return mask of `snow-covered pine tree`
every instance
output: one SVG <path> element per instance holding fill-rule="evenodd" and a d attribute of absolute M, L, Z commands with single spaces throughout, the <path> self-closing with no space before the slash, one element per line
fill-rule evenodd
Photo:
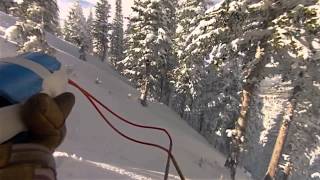
<path fill-rule="evenodd" d="M 208 10 L 203 19 L 190 36 L 194 36 L 189 47 L 206 47 L 204 48 L 194 48 L 193 53 L 203 55 L 219 73 L 227 70 L 231 76 L 222 77 L 222 84 L 218 81 L 210 83 L 219 86 L 226 85 L 238 82 L 239 86 L 229 88 L 221 94 L 217 100 L 236 95 L 241 87 L 240 96 L 233 98 L 240 100 L 240 107 L 231 104 L 231 111 L 241 113 L 237 117 L 225 118 L 224 112 L 216 109 L 215 114 L 221 114 L 221 118 L 213 119 L 213 123 L 218 122 L 213 132 L 219 134 L 223 137 L 227 136 L 231 137 L 231 143 L 228 160 L 225 165 L 231 168 L 233 177 L 235 173 L 235 168 L 240 161 L 248 168 L 256 179 L 262 179 L 264 175 L 263 171 L 267 168 L 267 162 L 271 155 L 270 153 L 275 140 L 274 135 L 270 130 L 274 128 L 278 129 L 276 119 L 268 119 L 268 112 L 261 112 L 261 106 L 269 106 L 259 101 L 259 88 L 261 81 L 280 76 L 280 83 L 285 83 L 292 88 L 299 87 L 303 89 L 298 95 L 289 95 L 297 100 L 296 110 L 289 109 L 285 114 L 292 112 L 301 112 L 294 115 L 290 119 L 292 130 L 281 131 L 280 135 L 291 133 L 283 149 L 285 159 L 279 161 L 283 168 L 285 162 L 292 163 L 296 170 L 292 173 L 293 179 L 305 179 L 311 177 L 316 177 L 314 168 L 308 168 L 303 162 L 310 162 L 314 167 L 320 164 L 313 160 L 319 157 L 319 153 L 316 153 L 316 141 L 312 141 L 313 133 L 320 127 L 315 124 L 313 113 L 319 114 L 318 110 L 306 106 L 308 104 L 319 108 L 318 98 L 319 90 L 311 86 L 311 79 L 319 79 L 319 73 L 315 73 L 315 69 L 319 68 L 318 59 L 319 61 L 319 27 L 320 23 L 319 0 L 300 1 L 246 0 L 232 0 L 223 2 L 220 6 Z M 274 177 L 274 168 L 278 161 L 273 158 L 269 174 Z M 288 87 L 277 87 L 284 94 L 292 94 Z M 311 154 L 312 158 L 302 157 L 301 154 Z M 222 125 L 231 129 L 225 133 Z M 261 161 L 251 163 L 257 156 Z M 295 103 L 288 99 L 289 103 L 293 108 Z M 257 142 L 259 138 L 268 143 Z M 226 109 L 228 104 L 222 101 Z M 282 112 L 286 108 L 275 110 Z M 238 155 L 246 148 L 242 156 Z M 210 104 L 216 104 L 216 99 Z M 276 147 L 278 152 L 282 147 Z M 311 97 L 310 94 L 318 94 Z M 297 140 L 300 141 L 297 147 Z M 276 104 L 268 105 L 272 107 Z M 290 158 L 295 160 L 290 162 Z M 309 151 L 305 149 L 314 149 Z"/>
<path fill-rule="evenodd" d="M 85 36 L 80 36 L 79 40 L 80 44 L 79 55 L 79 59 L 86 61 L 87 59 L 87 54 L 89 46 L 88 36 L 84 35 Z"/>
<path fill-rule="evenodd" d="M 16 41 L 18 44 L 18 51 L 22 53 L 31 51 L 38 52 L 51 53 L 54 51 L 53 50 L 48 44 L 45 37 L 44 22 L 40 20 L 40 23 L 36 23 L 41 19 L 43 19 L 42 16 L 46 10 L 40 6 L 39 7 L 38 3 L 35 2 L 30 4 L 26 7 L 26 14 L 18 21 L 17 21 L 15 25 L 7 29 L 5 36 L 8 40 Z"/>
<path fill-rule="evenodd" d="M 95 6 L 96 18 L 93 23 L 93 28 L 94 46 L 94 50 L 96 54 L 100 57 L 101 61 L 105 61 L 106 60 L 109 47 L 109 43 L 110 39 L 109 31 L 111 30 L 111 26 L 109 22 L 110 14 L 110 5 L 107 0 L 99 0 Z"/>
<path fill-rule="evenodd" d="M 128 47 L 126 54 L 127 58 L 120 62 L 124 68 L 122 73 L 125 75 L 132 81 L 137 84 L 137 86 L 141 91 L 141 103 L 146 106 L 146 101 L 149 94 L 154 98 L 168 104 L 169 100 L 168 92 L 170 94 L 169 79 L 169 74 L 174 62 L 173 53 L 173 44 L 171 40 L 173 38 L 174 30 L 174 10 L 174 1 L 164 0 L 166 1 L 154 0 L 153 1 L 147 0 L 135 0 L 132 8 L 133 10 L 133 14 L 130 18 L 130 28 L 128 36 L 127 34 L 128 43 L 127 41 Z"/>
<path fill-rule="evenodd" d="M 89 53 L 93 53 L 93 22 L 94 20 L 92 10 L 90 10 L 90 13 L 87 19 L 87 23 L 86 24 L 88 32 L 88 51 Z"/>
<path fill-rule="evenodd" d="M 174 75 L 173 74 L 173 70 L 176 66 L 176 59 L 174 51 L 174 43 L 173 39 L 174 39 L 177 26 L 176 15 L 176 8 L 178 4 L 178 0 L 164 0 L 159 2 L 161 2 L 163 6 L 162 12 L 163 14 L 162 24 L 160 24 L 166 32 L 165 34 L 162 34 L 160 30 L 158 31 L 160 36 L 158 39 L 161 39 L 159 46 L 161 47 L 159 55 L 163 60 L 163 63 L 159 65 L 160 73 L 157 78 L 159 79 L 158 87 L 155 92 L 158 94 L 158 101 L 162 102 L 167 105 L 169 105 L 171 99 L 171 95 L 173 91 L 173 87 L 171 83 L 173 79 Z"/>
<path fill-rule="evenodd" d="M 129 50 L 130 44 L 130 34 L 132 34 L 131 22 L 130 22 L 128 17 L 126 17 L 128 21 L 127 26 L 124 32 L 124 56 L 126 56 L 127 52 L 128 48 Z M 125 67 L 124 66 L 123 61 L 118 61 L 116 65 L 116 69 L 121 73 L 123 73 Z"/>
<path fill-rule="evenodd" d="M 124 58 L 124 35 L 123 24 L 122 5 L 122 0 L 116 0 L 116 11 L 114 19 L 112 25 L 111 43 L 110 46 L 110 60 L 112 64 L 116 67 L 117 67 L 117 63 L 123 60 Z"/>
<path fill-rule="evenodd" d="M 49 32 L 57 34 L 59 30 L 59 11 L 58 7 L 57 2 L 56 0 L 23 0 L 23 1 L 20 5 L 21 8 L 23 12 L 22 16 L 24 16 L 28 14 L 28 6 L 31 4 L 35 3 L 39 6 L 44 9 L 44 10 L 41 15 L 39 14 L 35 15 L 37 16 L 41 16 L 43 18 L 39 19 L 36 19 L 34 22 L 38 24 L 43 23 L 44 25 L 44 29 Z"/>
<path fill-rule="evenodd" d="M 178 96 L 174 99 L 178 102 L 174 102 L 180 107 L 175 107 L 180 115 L 183 117 L 184 111 L 186 110 L 190 112 L 193 101 L 199 94 L 200 88 L 200 77 L 204 72 L 204 56 L 196 56 L 188 46 L 191 43 L 192 37 L 190 37 L 191 32 L 197 27 L 205 11 L 204 0 L 185 0 L 180 2 L 177 12 L 176 10 L 177 25 L 175 41 L 175 51 L 178 63 L 178 67 L 174 71 L 174 82 L 177 95 Z"/>
<path fill-rule="evenodd" d="M 78 46 L 80 46 L 79 42 L 81 29 L 83 29 L 83 28 L 85 24 L 85 20 L 81 6 L 79 1 L 76 1 L 70 11 L 67 17 L 64 22 L 63 35 L 65 40 L 66 40 Z"/>
<path fill-rule="evenodd" d="M 320 89 L 315 80 L 319 82 L 320 76 L 319 70 L 320 66 L 320 0 L 308 1 L 297 1 L 289 3 L 283 0 L 281 1 L 272 3 L 269 8 L 272 10 L 272 15 L 277 14 L 268 28 L 272 29 L 272 34 L 270 37 L 270 43 L 275 52 L 274 59 L 278 59 L 278 72 L 283 75 L 283 81 L 290 82 L 290 88 L 287 99 L 286 105 L 283 109 L 284 115 L 282 119 L 282 123 L 273 151 L 265 178 L 270 179 L 283 177 L 295 179 L 315 179 L 320 178 L 317 167 L 320 167 L 320 154 L 318 142 L 313 139 L 317 137 L 315 134 L 320 131 L 320 126 L 314 123 L 318 122 L 320 103 Z M 300 155 L 305 153 L 307 157 Z"/>
<path fill-rule="evenodd" d="M 64 23 L 63 33 L 64 39 L 74 44 L 80 48 L 79 53 L 79 58 L 83 60 L 86 60 L 86 52 L 88 51 L 89 37 L 88 39 L 89 33 L 87 28 L 86 20 L 83 14 L 83 11 L 81 7 L 80 2 L 81 1 L 77 0 L 74 4 L 70 11 L 68 16 Z"/>
<path fill-rule="evenodd" d="M 215 133 L 219 134 L 224 140 L 226 136 L 232 136 L 232 143 L 230 148 L 223 148 L 229 150 L 229 155 L 227 159 L 226 166 L 230 168 L 232 179 L 234 179 L 236 167 L 239 160 L 239 154 L 242 149 L 244 140 L 244 136 L 246 125 L 246 115 L 248 111 L 250 103 L 250 98 L 255 84 L 259 79 L 261 70 L 268 59 L 261 55 L 261 41 L 265 42 L 263 39 L 268 32 L 262 31 L 256 34 L 260 35 L 255 37 L 250 36 L 252 32 L 263 29 L 262 26 L 263 22 L 259 16 L 252 16 L 251 19 L 247 17 L 248 2 L 244 0 L 236 0 L 232 1 L 225 1 L 218 7 L 213 7 L 206 13 L 203 19 L 191 35 L 194 37 L 190 46 L 195 54 L 199 54 L 206 57 L 211 66 L 216 68 L 218 73 L 223 73 L 228 69 L 229 75 L 221 78 L 223 83 L 215 82 L 211 84 L 221 84 L 221 92 L 217 98 L 213 98 L 212 104 L 215 106 L 220 102 L 225 102 L 224 107 L 214 112 L 220 116 L 214 120 L 220 122 L 215 128 Z M 229 111 L 237 112 L 238 110 L 234 103 L 239 97 L 232 97 L 237 94 L 239 85 L 231 89 L 225 87 L 233 87 L 230 83 L 234 81 L 246 83 L 240 84 L 243 88 L 241 107 L 240 112 L 241 114 L 236 122 L 236 129 L 230 133 L 225 134 L 224 130 L 229 127 L 234 120 L 234 113 L 229 113 L 224 109 L 230 109 Z M 227 102 L 233 102 L 233 107 L 229 108 L 232 104 Z M 252 25 L 254 21 L 260 22 Z M 198 47 L 205 47 L 203 48 L 196 48 Z"/>

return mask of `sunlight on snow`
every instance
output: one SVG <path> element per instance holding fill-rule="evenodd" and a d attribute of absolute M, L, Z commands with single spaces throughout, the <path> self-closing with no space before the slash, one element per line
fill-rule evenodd
<path fill-rule="evenodd" d="M 119 167 L 104 163 L 96 162 L 88 160 L 83 159 L 83 158 L 78 156 L 74 154 L 70 155 L 68 153 L 64 152 L 55 152 L 54 155 L 55 158 L 70 158 L 79 162 L 84 162 L 106 170 L 111 171 L 120 175 L 124 175 L 130 177 L 131 179 L 138 180 L 152 180 L 152 178 L 143 176 L 126 170 L 127 169 L 119 168 Z"/>

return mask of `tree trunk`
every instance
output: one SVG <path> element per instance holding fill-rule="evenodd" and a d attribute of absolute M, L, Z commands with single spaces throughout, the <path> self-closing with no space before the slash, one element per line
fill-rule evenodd
<path fill-rule="evenodd" d="M 169 82 L 165 83 L 167 84 L 167 89 L 165 101 L 164 103 L 168 106 L 170 106 L 171 102 L 171 97 L 170 99 L 172 91 L 172 90 L 169 84 Z"/>
<path fill-rule="evenodd" d="M 183 118 L 186 104 L 186 97 L 185 92 L 183 93 L 182 102 L 180 103 L 180 107 L 179 114 L 182 119 Z"/>
<path fill-rule="evenodd" d="M 289 103 L 287 109 L 285 113 L 284 118 L 279 131 L 278 136 L 276 141 L 271 159 L 269 163 L 268 169 L 266 174 L 264 180 L 271 180 L 275 179 L 277 169 L 278 165 L 286 140 L 287 135 L 289 130 L 289 127 L 292 121 L 296 104 L 296 96 L 298 92 L 297 91 L 299 88 L 299 86 L 295 86 L 293 94 L 289 100 Z"/>
<path fill-rule="evenodd" d="M 247 116 L 249 109 L 250 105 L 251 97 L 253 90 L 254 85 L 249 83 L 243 87 L 241 101 L 241 105 L 240 114 L 236 122 L 235 128 L 236 132 L 236 134 L 232 139 L 230 145 L 230 151 L 225 163 L 225 167 L 228 167 L 230 170 L 231 180 L 235 180 L 236 171 L 237 167 L 239 161 L 240 147 L 243 142 L 244 137 L 247 124 Z"/>
<path fill-rule="evenodd" d="M 141 103 L 143 106 L 147 106 L 147 98 L 150 87 L 150 61 L 148 60 L 146 60 L 145 67 L 145 82 L 144 86 L 142 90 L 140 99 Z"/>
<path fill-rule="evenodd" d="M 149 90 L 149 84 L 150 84 L 148 79 L 146 79 L 145 82 L 144 87 L 143 87 L 140 99 L 141 103 L 143 106 L 147 106 L 147 98 Z"/>
<path fill-rule="evenodd" d="M 106 58 L 107 52 L 107 45 L 104 45 L 103 49 L 102 58 L 101 56 L 101 61 L 104 62 Z"/>
<path fill-rule="evenodd" d="M 253 90 L 254 85 L 252 84 L 248 84 L 246 85 L 245 85 L 242 91 L 241 104 L 240 114 L 237 120 L 235 128 L 237 133 L 236 138 L 236 139 L 241 140 L 242 137 L 244 136 L 247 124 L 247 116 L 249 109 L 250 105 L 251 97 Z"/>
<path fill-rule="evenodd" d="M 84 60 L 82 61 L 86 61 L 86 54 L 84 45 L 81 45 L 79 52 L 80 56 L 79 54 L 79 59 Z"/>
<path fill-rule="evenodd" d="M 165 104 L 165 105 L 169 105 L 170 99 L 170 86 L 168 80 L 169 79 L 167 73 L 169 72 L 166 70 L 166 66 L 165 65 L 161 71 L 160 86 L 160 94 L 159 101 Z"/>
<path fill-rule="evenodd" d="M 199 124 L 199 130 L 200 134 L 202 134 L 204 122 L 204 113 L 202 109 L 200 113 Z"/>
<path fill-rule="evenodd" d="M 235 124 L 235 129 L 234 129 L 236 133 L 232 136 L 230 144 L 230 151 L 227 159 L 225 163 L 226 167 L 230 168 L 231 175 L 231 179 L 233 180 L 235 179 L 236 169 L 239 161 L 239 157 L 241 149 L 241 145 L 244 143 L 244 139 L 247 125 L 248 118 L 247 117 L 249 110 L 252 97 L 252 94 L 254 90 L 255 84 L 259 82 L 260 79 L 262 79 L 262 74 L 261 73 L 268 61 L 268 58 L 264 58 L 263 56 L 263 52 L 260 52 L 260 44 L 259 46 L 258 44 L 256 52 L 258 53 L 259 51 L 259 55 L 258 57 L 256 53 L 256 57 L 258 59 L 258 63 L 256 65 L 251 71 L 246 79 L 247 79 L 247 82 L 243 87 L 241 98 L 241 103 L 240 114 Z"/>
<path fill-rule="evenodd" d="M 161 76 L 160 81 L 160 91 L 159 102 L 163 102 L 164 92 L 164 78 L 165 77 Z"/>

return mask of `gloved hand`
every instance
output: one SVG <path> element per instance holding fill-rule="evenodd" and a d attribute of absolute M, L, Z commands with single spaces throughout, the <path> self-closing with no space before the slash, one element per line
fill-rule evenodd
<path fill-rule="evenodd" d="M 56 180 L 55 162 L 52 154 L 55 150 L 62 142 L 66 134 L 66 130 L 65 121 L 74 106 L 75 98 L 73 94 L 69 93 L 65 93 L 55 98 L 52 98 L 45 94 L 38 94 L 32 97 L 23 105 L 21 113 L 24 122 L 28 130 L 27 135 L 22 138 L 24 140 L 16 140 L 15 138 L 5 143 L 0 145 L 0 180 Z"/>

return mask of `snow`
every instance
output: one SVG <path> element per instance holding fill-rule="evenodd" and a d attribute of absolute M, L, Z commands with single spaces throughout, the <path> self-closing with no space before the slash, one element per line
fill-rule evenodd
<path fill-rule="evenodd" d="M 311 178 L 317 179 L 315 178 L 320 178 L 320 173 L 318 172 L 314 173 L 311 175 Z"/>
<path fill-rule="evenodd" d="M 39 50 L 36 48 L 39 47 L 40 43 L 37 36 L 32 36 L 28 37 L 29 41 L 27 41 L 24 45 L 24 49 L 27 51 L 35 51 Z"/>
<path fill-rule="evenodd" d="M 287 91 L 291 90 L 287 88 L 290 84 L 291 83 L 285 83 L 281 81 L 283 77 L 280 75 L 275 75 L 272 77 L 265 77 L 260 84 L 259 90 L 260 94 L 258 95 L 262 98 L 263 106 L 261 107 L 262 115 L 264 119 L 262 123 L 263 128 L 260 134 L 259 140 L 259 144 L 260 144 L 264 147 L 266 146 L 269 141 L 268 137 L 270 137 L 271 132 L 272 134 L 272 129 L 277 126 L 277 118 L 281 115 L 283 107 L 283 104 L 285 104 L 287 99 L 289 95 L 288 95 Z M 287 89 L 280 89 L 281 86 L 286 86 L 286 88 Z M 273 94 L 269 92 L 274 92 Z"/>
<path fill-rule="evenodd" d="M 13 0 L 19 4 L 23 3 L 23 0 Z"/>
<path fill-rule="evenodd" d="M 231 42 L 231 46 L 234 51 L 237 51 L 238 50 L 239 42 L 242 40 L 239 38 L 237 38 Z"/>
<path fill-rule="evenodd" d="M 260 2 L 252 4 L 249 5 L 249 9 L 259 9 L 263 8 L 264 4 L 265 5 L 263 1 L 260 1 Z"/>
<path fill-rule="evenodd" d="M 311 42 L 312 46 L 315 50 L 320 51 L 320 46 L 319 39 L 318 38 L 314 38 L 316 39 Z"/>
<path fill-rule="evenodd" d="M 225 157 L 212 148 L 210 144 L 175 113 L 166 106 L 159 103 L 150 102 L 148 107 L 142 107 L 137 99 L 127 97 L 139 97 L 138 91 L 131 86 L 129 82 L 116 73 L 109 64 L 103 63 L 93 56 L 88 56 L 88 61 L 85 62 L 78 59 L 79 56 L 78 49 L 72 45 L 50 34 L 47 37 L 49 44 L 56 49 L 55 55 L 68 70 L 71 79 L 77 82 L 113 110 L 123 116 L 137 123 L 147 125 L 157 126 L 165 128 L 169 131 L 173 138 L 174 145 L 173 152 L 185 176 L 191 179 L 229 179 L 229 170 L 224 167 Z M 93 180 L 104 179 L 162 179 L 167 157 L 165 153 L 160 150 L 129 142 L 118 135 L 106 125 L 81 93 L 74 88 L 69 87 L 68 91 L 73 92 L 76 97 L 76 104 L 67 121 L 68 134 L 64 142 L 54 155 L 56 159 L 59 180 L 70 180 L 89 179 Z M 166 136 L 149 130 L 142 130 L 128 126 L 109 114 L 105 113 L 108 119 L 118 128 L 126 134 L 144 141 L 156 143 L 168 147 L 168 140 Z M 5 40 L 0 35 L 0 57 L 16 56 L 15 45 Z M 15 22 L 14 18 L 0 12 L 0 26 L 3 29 L 7 28 Z M 242 169 L 237 172 L 237 179 L 249 179 Z M 170 179 L 179 179 L 171 163 Z M 97 76 L 102 83 L 101 85 L 96 83 Z"/>
<path fill-rule="evenodd" d="M 12 26 L 8 28 L 4 31 L 5 35 L 5 39 L 12 41 L 17 41 L 19 37 L 19 30 L 17 26 Z"/>
<path fill-rule="evenodd" d="M 239 1 L 241 2 L 236 2 L 234 1 L 230 3 L 229 6 L 229 10 L 230 12 L 234 12 L 238 10 L 244 3 L 244 2 Z"/>

